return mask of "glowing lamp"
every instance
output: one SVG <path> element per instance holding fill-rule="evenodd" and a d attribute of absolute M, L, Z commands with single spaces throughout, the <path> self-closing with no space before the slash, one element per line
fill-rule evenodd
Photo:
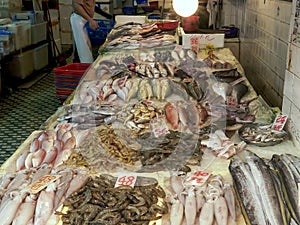
<path fill-rule="evenodd" d="M 188 17 L 192 15 L 197 11 L 198 7 L 198 0 L 173 0 L 172 4 L 173 6 L 174 11 L 180 16 L 184 17 Z"/>

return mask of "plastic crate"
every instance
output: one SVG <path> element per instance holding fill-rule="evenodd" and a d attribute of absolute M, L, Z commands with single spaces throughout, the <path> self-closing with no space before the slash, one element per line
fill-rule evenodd
<path fill-rule="evenodd" d="M 135 6 L 126 6 L 122 8 L 123 13 L 126 15 L 135 15 L 136 14 L 136 10 L 137 10 Z"/>
<path fill-rule="evenodd" d="M 97 30 L 93 30 L 89 27 L 89 23 L 86 23 L 85 27 L 86 27 L 89 37 L 91 41 L 92 45 L 101 45 L 104 43 L 109 32 L 114 28 L 115 22 L 114 20 L 107 20 L 95 19 L 98 23 L 99 26 Z"/>
<path fill-rule="evenodd" d="M 219 29 L 224 32 L 225 36 L 225 38 L 237 38 L 239 35 L 239 28 L 232 26 L 224 26 Z"/>
<path fill-rule="evenodd" d="M 161 22 L 156 22 L 157 27 L 161 30 L 167 31 L 168 30 L 176 30 L 178 28 L 179 22 L 180 21 L 159 21 Z"/>
<path fill-rule="evenodd" d="M 148 0 L 136 0 L 136 2 L 138 5 L 141 4 L 148 4 Z"/>
<path fill-rule="evenodd" d="M 91 64 L 89 63 L 73 63 L 64 66 L 58 67 L 54 69 L 55 79 L 56 94 L 59 100 L 63 103 L 68 97 L 76 88 L 82 77 L 85 73 Z"/>

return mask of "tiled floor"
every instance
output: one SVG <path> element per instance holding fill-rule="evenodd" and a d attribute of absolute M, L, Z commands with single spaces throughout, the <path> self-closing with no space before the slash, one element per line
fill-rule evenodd
<path fill-rule="evenodd" d="M 55 93 L 54 76 L 53 72 L 49 72 L 36 82 L 29 88 L 23 89 L 18 88 L 9 95 L 0 98 L 0 165 L 2 165 L 15 151 L 26 138 L 35 130 L 39 130 L 41 126 L 57 109 L 60 105 Z"/>

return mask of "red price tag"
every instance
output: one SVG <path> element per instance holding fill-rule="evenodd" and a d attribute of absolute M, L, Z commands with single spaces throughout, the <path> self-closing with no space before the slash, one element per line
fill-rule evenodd
<path fill-rule="evenodd" d="M 272 124 L 272 129 L 280 131 L 283 129 L 286 122 L 288 118 L 288 116 L 286 115 L 278 115 L 275 119 L 273 125 Z"/>
<path fill-rule="evenodd" d="M 165 120 L 164 120 L 160 118 L 157 118 L 153 119 L 150 123 L 152 132 L 153 132 L 155 137 L 157 138 L 170 132 L 169 131 L 169 130 L 166 124 Z"/>
<path fill-rule="evenodd" d="M 231 96 L 227 96 L 226 101 L 227 105 L 230 106 L 236 106 L 237 104 L 237 99 Z"/>
<path fill-rule="evenodd" d="M 119 175 L 115 184 L 115 187 L 124 186 L 129 186 L 134 187 L 135 183 L 136 183 L 137 177 L 136 175 L 120 175 L 120 177 Z"/>
<path fill-rule="evenodd" d="M 194 172 L 191 176 L 187 178 L 187 183 L 188 183 L 192 185 L 196 185 L 200 186 L 204 185 L 210 176 L 211 174 L 207 172 L 203 171 L 198 171 Z"/>
<path fill-rule="evenodd" d="M 149 100 L 143 100 L 143 103 L 147 105 L 153 105 L 153 102 Z"/>
<path fill-rule="evenodd" d="M 53 182 L 62 176 L 60 175 L 46 175 L 40 178 L 35 182 L 28 186 L 28 190 L 29 189 L 31 193 L 35 194 L 39 192 L 49 185 L 49 184 Z"/>

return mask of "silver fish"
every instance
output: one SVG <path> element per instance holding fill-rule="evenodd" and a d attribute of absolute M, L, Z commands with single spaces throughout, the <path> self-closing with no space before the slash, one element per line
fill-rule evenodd
<path fill-rule="evenodd" d="M 277 225 L 276 224 L 280 225 L 284 224 L 282 216 L 280 210 L 280 205 L 272 175 L 269 168 L 261 158 L 254 154 L 246 151 L 246 159 L 252 174 L 255 179 L 257 190 L 257 194 L 261 197 L 261 202 L 266 218 L 267 224 Z"/>
<path fill-rule="evenodd" d="M 288 160 L 284 155 L 278 156 L 280 155 L 273 155 L 271 162 L 272 162 L 275 168 L 279 171 L 280 177 L 281 177 L 285 187 L 288 190 L 286 191 L 287 197 L 286 202 L 289 209 L 291 213 L 293 218 L 298 221 L 299 221 L 300 216 L 299 218 L 298 202 L 298 187 L 297 183 L 299 183 L 299 175 L 295 175 L 295 168 L 293 173 L 293 169 L 290 167 L 294 167 L 295 166 L 291 163 L 293 162 L 288 162 Z"/>
<path fill-rule="evenodd" d="M 243 214 L 247 224 L 260 225 L 267 225 L 265 215 L 263 208 L 261 204 L 261 198 L 258 193 L 254 177 L 251 173 L 248 164 L 243 162 L 240 158 L 235 158 L 230 162 L 229 168 L 231 175 L 233 179 L 235 189 L 238 194 L 244 210 L 246 214 Z"/>

